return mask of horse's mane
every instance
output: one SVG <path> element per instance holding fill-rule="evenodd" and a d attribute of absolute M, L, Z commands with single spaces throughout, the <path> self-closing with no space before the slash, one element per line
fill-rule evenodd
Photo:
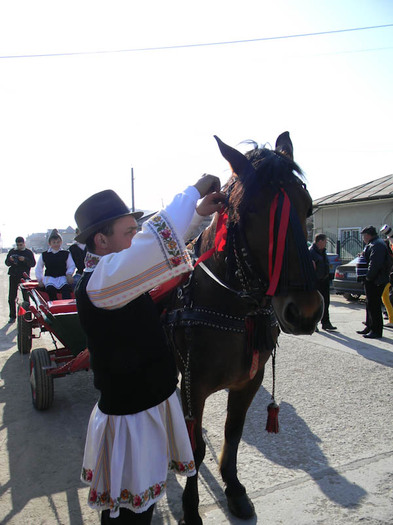
<path fill-rule="evenodd" d="M 228 191 L 229 195 L 229 203 L 233 213 L 232 218 L 236 222 L 241 216 L 244 209 L 249 203 L 252 196 L 258 194 L 263 186 L 269 185 L 276 188 L 295 182 L 303 184 L 304 176 L 302 171 L 299 166 L 286 155 L 278 151 L 270 149 L 265 146 L 259 147 L 257 143 L 253 141 L 244 141 L 248 144 L 253 144 L 253 149 L 249 150 L 245 155 L 252 165 L 255 171 L 240 177 L 234 173 L 224 187 L 222 191 Z"/>

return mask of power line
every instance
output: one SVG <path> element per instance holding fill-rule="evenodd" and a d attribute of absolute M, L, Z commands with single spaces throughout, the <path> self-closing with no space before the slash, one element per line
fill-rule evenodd
<path fill-rule="evenodd" d="M 94 55 L 120 53 L 143 52 L 168 50 L 201 47 L 225 45 L 229 45 L 267 41 L 309 37 L 326 35 L 350 32 L 393 27 L 393 24 L 386 24 L 384 25 L 380 25 L 364 27 L 360 27 L 344 29 L 318 32 L 276 36 L 250 39 L 215 42 L 176 45 L 138 48 L 134 48 L 117 50 L 86 51 L 57 53 L 34 54 L 20 55 L 8 55 L 0 56 L 0 59 L 33 58 L 48 57 L 73 56 L 84 55 Z"/>

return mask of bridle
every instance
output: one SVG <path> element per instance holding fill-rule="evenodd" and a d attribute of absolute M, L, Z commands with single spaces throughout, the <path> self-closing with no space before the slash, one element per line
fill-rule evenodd
<path fill-rule="evenodd" d="M 194 436 L 194 428 L 195 420 L 192 413 L 190 360 L 193 346 L 192 327 L 199 326 L 245 334 L 247 338 L 247 351 L 250 356 L 251 362 L 249 376 L 252 380 L 258 370 L 259 354 L 264 349 L 272 354 L 273 378 L 274 374 L 276 343 L 272 331 L 278 324 L 271 302 L 272 298 L 277 290 L 285 256 L 289 221 L 299 235 L 299 227 L 305 246 L 304 237 L 297 213 L 284 189 L 280 186 L 272 202 L 269 213 L 269 274 L 268 279 L 263 276 L 255 261 L 248 245 L 241 220 L 235 223 L 230 222 L 231 209 L 227 208 L 222 210 L 218 217 L 213 247 L 198 256 L 193 269 L 199 266 L 214 282 L 238 298 L 245 304 L 247 313 L 243 316 L 236 316 L 203 307 L 194 307 L 192 299 L 192 284 L 196 272 L 191 273 L 188 283 L 178 289 L 178 300 L 182 302 L 183 307 L 167 312 L 165 322 L 168 336 L 183 365 L 187 411 L 186 420 L 190 436 Z M 226 275 L 227 282 L 217 277 L 205 263 L 213 254 L 225 252 L 228 259 L 228 252 L 233 249 L 235 265 L 235 275 L 240 286 L 239 290 L 230 283 L 230 276 Z M 174 334 L 176 327 L 184 327 L 187 353 L 183 356 L 177 347 Z M 194 247 L 196 254 L 202 237 L 200 236 Z M 310 252 L 306 248 L 306 260 Z M 308 263 L 311 267 L 311 258 Z M 274 401 L 274 388 L 272 398 Z"/>
<path fill-rule="evenodd" d="M 315 289 L 314 274 L 310 256 L 304 240 L 304 236 L 298 215 L 287 193 L 283 187 L 279 187 L 272 201 L 269 212 L 268 276 L 265 276 L 253 256 L 247 241 L 242 221 L 234 222 L 230 221 L 231 213 L 230 208 L 226 208 L 220 213 L 217 223 L 214 244 L 212 248 L 198 257 L 194 267 L 200 266 L 206 274 L 221 286 L 246 301 L 259 306 L 272 298 L 280 289 L 279 285 L 282 272 L 287 273 L 287 240 L 289 224 L 294 236 L 299 258 L 303 283 L 283 283 L 281 288 L 298 290 L 303 289 L 308 290 Z M 229 284 L 231 280 L 231 269 L 227 264 L 226 281 L 218 278 L 204 263 L 216 252 L 218 253 L 226 251 L 226 260 L 230 257 L 229 251 L 233 251 L 235 266 L 233 273 L 240 284 L 240 290 Z"/>

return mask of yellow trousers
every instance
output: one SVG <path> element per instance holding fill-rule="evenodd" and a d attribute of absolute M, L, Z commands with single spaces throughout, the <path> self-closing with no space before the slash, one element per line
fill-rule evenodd
<path fill-rule="evenodd" d="M 388 319 L 389 323 L 393 323 L 393 309 L 389 296 L 390 286 L 392 286 L 388 282 L 384 289 L 382 296 L 382 301 L 385 307 L 388 314 Z"/>

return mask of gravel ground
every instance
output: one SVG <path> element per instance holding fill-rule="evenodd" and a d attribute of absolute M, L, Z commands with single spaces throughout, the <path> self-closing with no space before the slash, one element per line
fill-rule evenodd
<path fill-rule="evenodd" d="M 294 524 L 393 524 L 393 402 L 393 329 L 386 327 L 383 339 L 368 341 L 356 333 L 365 317 L 364 302 L 351 303 L 338 296 L 332 296 L 331 320 L 339 329 L 334 333 L 320 332 L 310 336 L 281 335 L 277 359 L 276 398 L 280 405 L 280 434 L 272 435 L 265 433 L 266 407 L 270 400 L 271 374 L 268 365 L 265 381 L 250 407 L 239 452 L 238 472 L 256 508 L 256 517 L 246 522 L 231 517 L 228 513 L 218 466 L 226 408 L 226 392 L 217 393 L 207 400 L 204 423 L 207 452 L 200 474 L 200 512 L 205 524 L 245 523 Z M 97 397 L 90 372 L 81 372 L 55 380 L 55 400 L 50 410 L 41 413 L 32 408 L 29 381 L 29 357 L 20 355 L 16 346 L 16 324 L 8 325 L 8 281 L 3 253 L 0 257 L 0 477 L 0 524 L 47 524 L 78 525 L 99 523 L 99 515 L 86 505 L 87 489 L 79 480 L 87 422 Z M 167 498 L 158 503 L 153 524 L 175 524 L 180 517 L 183 480 L 170 474 Z M 50 337 L 46 334 L 33 345 L 52 348 Z"/>

